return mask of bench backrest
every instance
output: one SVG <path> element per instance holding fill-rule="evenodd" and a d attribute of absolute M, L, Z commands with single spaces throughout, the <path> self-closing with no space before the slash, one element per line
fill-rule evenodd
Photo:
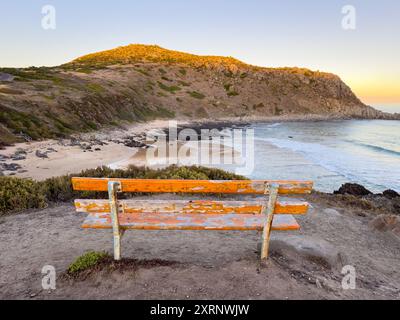
<path fill-rule="evenodd" d="M 226 180 L 222 181 L 216 180 L 169 180 L 147 179 L 120 179 L 98 178 L 78 178 L 72 178 L 73 189 L 79 191 L 108 191 L 108 183 L 111 181 L 116 181 L 120 183 L 121 188 L 120 192 L 157 193 L 206 193 L 229 194 L 268 194 L 268 186 L 274 184 L 279 185 L 279 194 L 307 194 L 312 191 L 313 181 L 291 181 L 269 180 Z"/>

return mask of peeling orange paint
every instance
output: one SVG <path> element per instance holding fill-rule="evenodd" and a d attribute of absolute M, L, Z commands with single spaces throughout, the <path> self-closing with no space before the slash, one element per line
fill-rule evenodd
<path fill-rule="evenodd" d="M 280 185 L 279 190 L 279 194 L 303 194 L 310 193 L 314 183 L 310 181 L 291 181 L 245 180 L 216 181 L 202 180 L 161 180 L 139 179 L 119 179 L 97 178 L 72 178 L 72 182 L 74 190 L 89 191 L 107 191 L 109 181 L 117 181 L 121 182 L 123 192 L 137 192 L 160 193 L 211 193 L 234 194 L 264 194 L 266 185 L 273 183 L 277 183 Z"/>

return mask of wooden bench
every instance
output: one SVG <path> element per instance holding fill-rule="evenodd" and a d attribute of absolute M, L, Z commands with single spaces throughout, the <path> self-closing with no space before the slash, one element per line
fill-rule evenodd
<path fill-rule="evenodd" d="M 129 229 L 160 230 L 257 230 L 262 231 L 262 241 L 261 258 L 266 259 L 268 255 L 270 234 L 272 230 L 298 230 L 300 226 L 292 215 L 306 214 L 309 206 L 307 202 L 292 201 L 280 201 L 277 195 L 306 194 L 311 192 L 313 183 L 308 181 L 233 181 L 181 180 L 108 179 L 104 178 L 72 178 L 73 189 L 81 191 L 107 191 L 110 199 L 104 200 L 76 200 L 75 205 L 78 212 L 85 212 L 89 214 L 83 224 L 82 228 L 107 229 L 112 229 L 114 240 L 114 260 L 121 260 L 121 238 L 124 232 Z M 167 200 L 119 200 L 117 196 L 118 192 L 131 193 L 185 193 L 252 194 L 267 195 L 260 200 L 248 201 Z"/>

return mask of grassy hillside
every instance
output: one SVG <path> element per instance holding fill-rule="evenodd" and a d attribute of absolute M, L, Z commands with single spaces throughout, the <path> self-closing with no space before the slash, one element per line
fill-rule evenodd
<path fill-rule="evenodd" d="M 332 74 L 296 68 L 286 68 L 274 69 L 251 66 L 229 57 L 200 56 L 168 50 L 157 46 L 132 45 L 111 50 L 87 55 L 59 67 L 17 69 L 0 67 L 0 146 L 27 139 L 35 139 L 63 137 L 75 132 L 95 130 L 105 126 L 116 126 L 134 122 L 163 118 L 177 118 L 181 119 L 263 117 L 279 116 L 288 117 L 302 115 L 321 115 L 339 117 L 381 118 L 384 114 L 364 105 L 338 77 Z"/>

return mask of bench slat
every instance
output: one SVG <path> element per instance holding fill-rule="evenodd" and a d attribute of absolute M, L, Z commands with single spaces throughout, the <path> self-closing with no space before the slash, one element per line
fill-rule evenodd
<path fill-rule="evenodd" d="M 198 200 L 119 200 L 119 203 L 122 207 L 125 213 L 143 213 L 147 212 L 156 213 L 182 213 L 187 214 L 191 213 L 204 214 L 260 214 L 262 206 L 262 201 L 220 201 Z M 75 205 L 78 212 L 99 213 L 110 212 L 109 200 L 75 200 Z M 275 214 L 306 214 L 309 206 L 307 202 L 290 201 L 292 202 L 279 201 L 276 206 Z"/>
<path fill-rule="evenodd" d="M 140 179 L 119 179 L 97 178 L 72 178 L 73 189 L 80 191 L 108 191 L 108 181 L 120 181 L 124 192 L 168 193 L 212 193 L 235 194 L 264 194 L 265 187 L 266 183 L 277 183 L 280 185 L 279 194 L 306 194 L 311 192 L 313 185 L 313 181 L 283 181 L 261 180 L 238 180 L 222 181 L 200 180 L 162 180 Z"/>
<path fill-rule="evenodd" d="M 255 215 L 241 214 L 190 214 L 150 213 L 137 213 L 133 214 L 119 214 L 120 228 L 125 229 L 158 230 L 255 230 L 262 231 L 265 222 L 266 216 L 259 214 Z M 106 213 L 90 213 L 82 225 L 83 228 L 108 229 L 112 229 L 110 214 Z M 276 215 L 273 221 L 272 230 L 278 230 L 282 231 L 289 230 L 298 230 L 300 227 L 294 217 L 290 215 Z"/>

